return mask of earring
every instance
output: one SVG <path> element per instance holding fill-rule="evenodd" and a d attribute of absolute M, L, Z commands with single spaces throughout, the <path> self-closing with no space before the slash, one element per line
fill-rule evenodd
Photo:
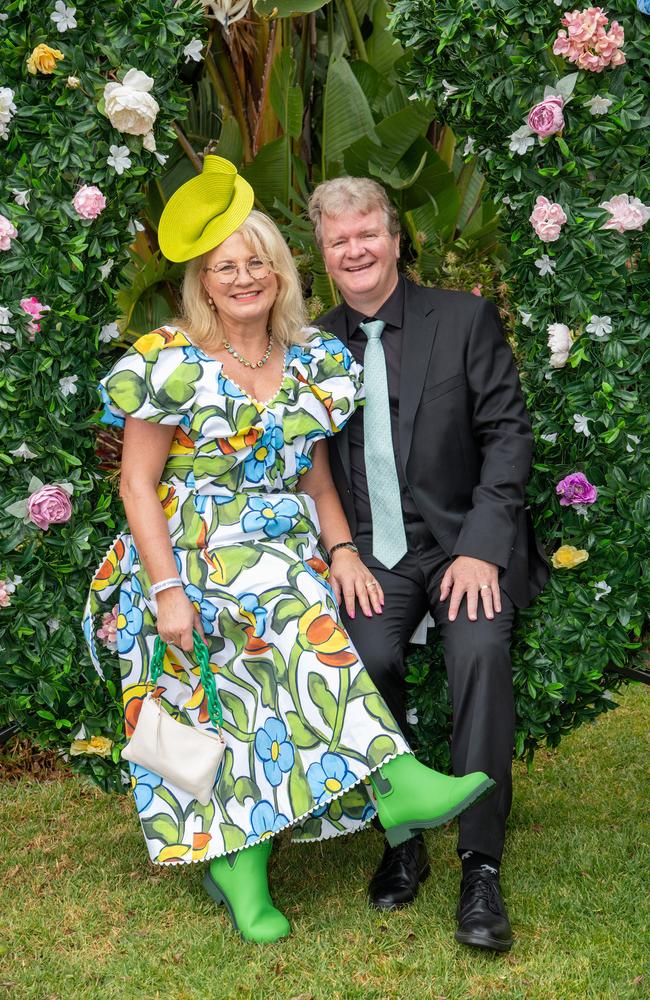
<path fill-rule="evenodd" d="M 207 297 L 210 309 L 214 312 L 216 311 L 216 308 L 212 299 L 210 295 L 208 293 Z"/>

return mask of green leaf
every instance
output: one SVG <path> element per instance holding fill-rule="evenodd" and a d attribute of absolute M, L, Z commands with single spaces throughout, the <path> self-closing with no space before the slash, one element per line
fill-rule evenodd
<path fill-rule="evenodd" d="M 302 749 L 309 750 L 314 748 L 320 743 L 320 739 L 311 730 L 306 728 L 300 719 L 296 712 L 289 710 L 286 714 L 286 719 L 289 729 L 292 742 L 297 749 Z"/>
<path fill-rule="evenodd" d="M 374 738 L 370 744 L 366 752 L 366 757 L 371 768 L 380 765 L 389 758 L 395 755 L 397 748 L 393 739 L 387 735 L 381 735 Z"/>
<path fill-rule="evenodd" d="M 380 695 L 376 693 L 364 696 L 364 705 L 367 711 L 382 724 L 383 728 L 389 731 L 400 732 L 399 728 L 396 723 Z"/>
<path fill-rule="evenodd" d="M 241 776 L 235 780 L 234 791 L 235 797 L 241 806 L 244 804 L 246 798 L 251 798 L 256 802 L 260 801 L 261 795 L 259 787 L 253 780 L 246 776 Z"/>
<path fill-rule="evenodd" d="M 272 708 L 275 704 L 277 686 L 273 661 L 266 659 L 254 659 L 250 657 L 246 657 L 245 664 L 246 669 L 260 686 L 262 703 L 265 707 Z"/>
<path fill-rule="evenodd" d="M 298 817 L 303 815 L 314 806 L 314 799 L 309 784 L 301 767 L 294 765 L 289 776 L 289 796 L 294 817 Z"/>
<path fill-rule="evenodd" d="M 246 707 L 242 699 L 230 691 L 219 688 L 219 694 L 223 707 L 232 715 L 236 727 L 241 733 L 248 734 L 250 725 Z M 225 718 L 225 712 L 224 715 L 225 721 L 229 721 Z"/>
<path fill-rule="evenodd" d="M 324 98 L 322 143 L 323 147 L 323 159 L 326 164 L 341 163 L 346 149 L 363 136 L 374 136 L 374 120 L 367 100 L 348 63 L 341 57 L 330 58 Z"/>
<path fill-rule="evenodd" d="M 289 622 L 302 615 L 305 609 L 303 602 L 297 598 L 290 597 L 278 601 L 273 611 L 272 620 L 272 631 L 276 632 L 281 634 Z"/>
<path fill-rule="evenodd" d="M 246 835 L 243 829 L 233 823 L 222 822 L 218 825 L 224 839 L 224 844 L 227 854 L 245 846 L 246 841 Z"/>
<path fill-rule="evenodd" d="M 337 703 L 325 680 L 321 675 L 311 671 L 308 676 L 308 690 L 311 698 L 318 708 L 321 716 L 326 724 L 333 730 L 337 711 Z"/>
<path fill-rule="evenodd" d="M 269 94 L 272 106 L 285 133 L 296 139 L 300 137 L 302 130 L 303 106 L 302 92 L 299 87 L 294 84 L 296 72 L 296 63 L 288 49 L 282 49 L 275 58 L 271 75 Z"/>

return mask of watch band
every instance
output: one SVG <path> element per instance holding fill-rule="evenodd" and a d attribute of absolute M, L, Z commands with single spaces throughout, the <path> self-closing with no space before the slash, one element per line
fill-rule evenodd
<path fill-rule="evenodd" d="M 338 543 L 331 547 L 328 553 L 330 561 L 334 552 L 339 549 L 345 548 L 350 550 L 358 555 L 359 553 L 358 547 L 351 541 L 344 542 Z"/>

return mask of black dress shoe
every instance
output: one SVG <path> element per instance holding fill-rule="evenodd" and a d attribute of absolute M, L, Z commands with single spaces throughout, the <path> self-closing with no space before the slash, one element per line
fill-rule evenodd
<path fill-rule="evenodd" d="M 512 932 L 507 912 L 501 895 L 498 874 L 484 869 L 477 869 L 470 872 L 461 882 L 460 899 L 457 912 L 458 928 L 454 936 L 458 942 L 475 947 L 505 952 L 511 948 L 513 941 Z"/>
<path fill-rule="evenodd" d="M 418 893 L 419 885 L 430 875 L 430 867 L 424 841 L 421 835 L 409 839 L 396 847 L 386 845 L 381 862 L 370 883 L 369 890 L 370 904 L 377 909 L 390 910 L 406 906 L 414 901 Z"/>

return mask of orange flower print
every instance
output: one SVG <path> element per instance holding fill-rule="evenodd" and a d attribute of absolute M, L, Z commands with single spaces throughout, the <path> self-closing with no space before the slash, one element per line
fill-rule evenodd
<path fill-rule="evenodd" d="M 170 450 L 169 456 L 185 455 L 194 451 L 194 443 L 191 437 L 178 425 L 175 431 Z"/>
<path fill-rule="evenodd" d="M 337 624 L 321 603 L 309 608 L 299 619 L 299 631 L 298 642 L 302 649 L 315 652 L 318 660 L 325 665 L 338 668 L 350 666 L 357 662 L 357 656 L 350 648 L 349 638 L 342 627 Z"/>
<path fill-rule="evenodd" d="M 199 832 L 195 832 L 193 835 L 192 852 L 192 861 L 196 862 L 197 861 L 203 860 L 207 852 L 210 841 L 212 837 L 211 833 Z"/>
<path fill-rule="evenodd" d="M 258 655 L 266 652 L 271 648 L 270 645 L 260 638 L 255 637 L 255 626 L 251 624 L 245 627 L 244 630 L 248 638 L 243 652 L 248 655 Z"/>
<path fill-rule="evenodd" d="M 178 509 L 179 499 L 173 486 L 162 483 L 157 488 L 157 494 L 162 506 L 165 516 L 168 520 L 172 518 Z"/>
<path fill-rule="evenodd" d="M 91 585 L 92 589 L 96 591 L 101 591 L 112 584 L 119 569 L 120 560 L 125 556 L 125 546 L 122 540 L 118 539 L 112 547 L 105 560 L 94 576 Z"/>

